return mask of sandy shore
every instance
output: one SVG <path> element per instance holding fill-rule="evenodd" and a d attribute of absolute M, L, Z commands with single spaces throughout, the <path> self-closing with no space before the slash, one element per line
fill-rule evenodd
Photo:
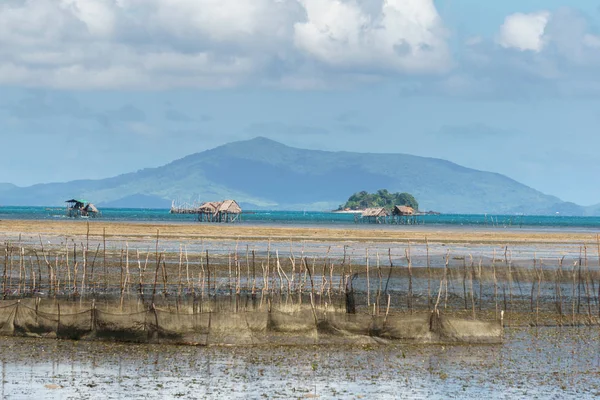
<path fill-rule="evenodd" d="M 235 225 L 181 224 L 130 223 L 102 221 L 52 221 L 0 220 L 0 235 L 5 239 L 20 234 L 50 236 L 85 236 L 89 232 L 90 237 L 101 237 L 105 231 L 107 238 L 124 238 L 141 239 L 155 237 L 158 230 L 162 239 L 183 239 L 188 240 L 199 239 L 228 240 L 237 239 L 249 241 L 270 239 L 277 240 L 305 240 L 331 242 L 347 241 L 382 242 L 400 242 L 423 243 L 427 240 L 432 243 L 483 244 L 548 243 L 562 243 L 597 245 L 597 236 L 596 232 L 540 231 L 515 229 L 449 228 L 437 229 L 433 227 L 377 227 L 377 229 L 358 229 L 315 227 L 291 227 L 255 226 L 240 224 Z"/>

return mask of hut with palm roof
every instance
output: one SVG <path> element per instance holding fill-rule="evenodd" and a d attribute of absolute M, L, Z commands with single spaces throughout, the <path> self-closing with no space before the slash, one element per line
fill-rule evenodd
<path fill-rule="evenodd" d="M 218 208 L 221 202 L 205 202 L 200 205 L 197 210 L 198 212 L 198 220 L 201 222 L 215 222 L 216 217 Z"/>
<path fill-rule="evenodd" d="M 221 203 L 217 209 L 217 213 L 219 221 L 217 222 L 233 222 L 237 221 L 239 217 L 242 212 L 242 210 L 238 203 L 234 200 L 226 200 Z"/>
<path fill-rule="evenodd" d="M 414 208 L 404 205 L 396 205 L 392 212 L 392 222 L 399 224 L 413 224 L 417 223 L 416 214 Z"/>
<path fill-rule="evenodd" d="M 222 222 L 226 223 L 239 221 L 241 216 L 242 210 L 238 203 L 234 200 L 225 200 L 221 202 L 208 202 L 202 203 L 198 209 L 198 220 L 201 222 Z"/>
<path fill-rule="evenodd" d="M 372 223 L 376 223 L 378 224 L 387 222 L 387 217 L 390 215 L 388 210 L 384 207 L 377 207 L 375 208 L 368 208 L 362 211 L 361 218 L 362 222 Z"/>

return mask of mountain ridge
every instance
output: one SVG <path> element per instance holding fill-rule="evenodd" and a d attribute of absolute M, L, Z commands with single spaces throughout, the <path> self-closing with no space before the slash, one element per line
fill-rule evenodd
<path fill-rule="evenodd" d="M 0 204 L 57 206 L 70 197 L 84 197 L 98 205 L 136 204 L 136 200 L 146 205 L 156 204 L 162 207 L 173 199 L 184 201 L 207 201 L 233 198 L 251 208 L 293 209 L 332 209 L 343 203 L 351 194 L 362 190 L 373 191 L 384 188 L 394 192 L 399 191 L 413 193 L 423 209 L 452 213 L 507 213 L 584 215 L 591 212 L 600 212 L 600 206 L 583 207 L 540 192 L 502 174 L 476 170 L 442 159 L 398 153 L 361 153 L 342 151 L 309 150 L 292 147 L 261 136 L 253 139 L 228 143 L 205 151 L 188 155 L 159 167 L 146 168 L 103 179 L 38 184 L 26 187 L 0 185 Z"/>

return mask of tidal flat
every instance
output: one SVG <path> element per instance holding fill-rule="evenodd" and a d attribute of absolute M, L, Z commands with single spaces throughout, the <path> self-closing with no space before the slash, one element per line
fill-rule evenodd
<path fill-rule="evenodd" d="M 504 343 L 499 345 L 416 345 L 410 344 L 334 346 L 275 346 L 201 347 L 50 340 L 46 339 L 6 338 L 0 339 L 1 379 L 0 396 L 7 399 L 36 398 L 62 399 L 221 398 L 257 399 L 268 398 L 295 399 L 426 398 L 538 398 L 542 399 L 591 398 L 600 396 L 600 333 L 596 327 L 507 328 Z"/>
<path fill-rule="evenodd" d="M 0 337 L 1 396 L 8 399 L 39 398 L 61 399 L 214 398 L 260 399 L 265 398 L 376 399 L 409 398 L 600 398 L 600 330 L 598 326 L 600 282 L 599 237 L 593 232 L 536 232 L 498 229 L 480 230 L 395 229 L 391 230 L 287 228 L 202 225 L 169 225 L 20 221 L 0 221 L 6 251 L 2 258 L 5 292 L 11 300 L 46 295 L 93 302 L 95 295 L 137 296 L 139 281 L 159 295 L 175 300 L 189 286 L 194 294 L 211 290 L 207 258 L 210 251 L 214 294 L 227 297 L 232 288 L 248 286 L 253 252 L 256 248 L 257 278 L 283 299 L 288 289 L 274 271 L 283 271 L 308 294 L 313 286 L 305 271 L 319 272 L 314 278 L 315 290 L 339 289 L 343 295 L 346 256 L 360 276 L 355 282 L 359 308 L 369 304 L 369 292 L 377 299 L 377 290 L 389 281 L 392 313 L 429 309 L 436 298 L 447 311 L 496 320 L 498 310 L 506 310 L 502 344 L 411 344 L 400 341 L 387 344 L 286 345 L 188 346 L 7 337 Z M 327 280 L 326 274 L 311 261 L 300 262 L 305 257 L 318 257 L 318 266 L 330 258 L 338 272 Z M 395 267 L 384 268 L 386 249 Z M 372 312 L 385 313 L 385 301 Z M 378 251 L 381 255 L 382 273 L 378 274 Z M 367 264 L 372 265 L 369 286 Z M 186 255 L 190 255 L 188 279 Z M 282 254 L 281 267 L 276 253 Z M 90 270 L 84 273 L 89 258 Z"/>

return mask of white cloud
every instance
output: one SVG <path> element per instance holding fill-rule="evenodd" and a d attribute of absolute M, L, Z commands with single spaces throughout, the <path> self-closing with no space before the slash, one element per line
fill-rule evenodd
<path fill-rule="evenodd" d="M 85 0 L 12 0 L 0 2 L 0 84 L 65 88 L 114 88 L 129 87 L 152 88 L 187 86 L 208 87 L 229 87 L 251 82 L 302 87 L 302 81 L 321 85 L 333 68 L 350 75 L 389 73 L 424 73 L 446 69 L 451 63 L 442 22 L 431 0 Z"/>
<path fill-rule="evenodd" d="M 528 51 L 539 52 L 545 47 L 544 32 L 549 21 L 550 14 L 547 10 L 528 14 L 517 13 L 507 16 L 503 24 L 500 28 L 500 32 L 497 38 L 497 43 L 506 48 L 514 48 L 523 51 Z"/>
<path fill-rule="evenodd" d="M 565 7 L 551 11 L 540 11 L 528 14 L 517 13 L 507 16 L 504 22 L 493 39 L 468 39 L 463 48 L 461 67 L 444 77 L 437 86 L 437 93 L 497 100 L 502 98 L 523 100 L 543 97 L 572 96 L 597 96 L 600 92 L 597 82 L 600 63 L 600 39 L 590 22 L 590 18 L 576 9 Z"/>
<path fill-rule="evenodd" d="M 115 16 L 113 6 L 114 2 L 110 0 L 61 0 L 62 7 L 66 9 L 82 22 L 86 25 L 88 32 L 92 35 L 100 37 L 104 37 L 112 35 L 115 25 Z"/>
<path fill-rule="evenodd" d="M 374 13 L 370 13 L 362 8 L 358 1 L 328 0 L 300 0 L 307 12 L 307 21 L 296 23 L 294 39 L 297 47 L 324 63 L 334 66 L 353 66 L 371 68 L 384 68 L 396 71 L 405 71 L 414 72 L 447 70 L 451 64 L 449 51 L 445 39 L 444 27 L 432 0 L 386 0 L 382 2 L 381 8 Z"/>

